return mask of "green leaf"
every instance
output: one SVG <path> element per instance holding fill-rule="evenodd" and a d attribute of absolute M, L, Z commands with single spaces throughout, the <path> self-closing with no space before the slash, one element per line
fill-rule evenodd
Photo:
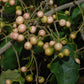
<path fill-rule="evenodd" d="M 81 4 L 80 7 L 81 9 L 79 9 L 79 7 L 77 7 L 73 10 L 73 12 L 72 12 L 72 19 L 77 19 L 79 15 L 80 16 L 81 15 L 81 11 L 84 13 L 84 4 Z M 80 10 L 82 10 L 80 11 Z"/>
<path fill-rule="evenodd" d="M 52 75 L 49 81 L 50 83 L 51 84 L 57 84 L 56 78 L 55 75 Z"/>
<path fill-rule="evenodd" d="M 0 80 L 0 84 L 5 84 L 5 81 L 8 79 L 14 82 L 14 81 L 18 81 L 19 83 L 19 79 L 20 80 L 22 84 L 24 84 L 25 80 L 21 75 L 19 71 L 15 69 L 16 70 L 10 70 L 4 71 L 1 73 Z"/>
<path fill-rule="evenodd" d="M 18 66 L 17 61 L 16 55 L 12 47 L 9 48 L 9 49 L 5 51 L 4 55 L 4 59 L 2 60 L 1 58 L 0 63 L 0 67 L 2 64 L 3 61 L 3 70 L 12 69 L 14 69 Z M 15 48 L 18 53 L 19 56 L 23 47 L 23 42 L 18 44 L 19 43 L 15 42 L 14 45 Z M 9 41 L 11 40 L 9 39 L 8 38 L 6 43 L 6 41 L 2 41 L 4 42 L 0 45 L 0 48 L 3 46 Z"/>
<path fill-rule="evenodd" d="M 15 0 L 15 5 L 14 6 L 10 6 L 9 1 L 6 3 L 4 9 L 6 13 L 10 14 L 14 12 L 15 12 L 16 8 L 17 3 L 18 5 L 18 0 Z"/>
<path fill-rule="evenodd" d="M 79 75 L 78 76 L 79 69 L 78 71 L 79 67 L 79 64 L 76 63 L 74 59 L 74 51 L 75 49 L 73 45 L 71 44 L 69 44 L 63 47 L 64 50 L 65 48 L 69 49 L 71 53 L 70 53 L 69 57 L 66 57 L 62 59 L 57 58 L 57 60 L 55 60 L 52 64 L 50 69 L 53 74 L 55 74 L 57 81 L 58 84 L 75 84 L 78 79 Z"/>

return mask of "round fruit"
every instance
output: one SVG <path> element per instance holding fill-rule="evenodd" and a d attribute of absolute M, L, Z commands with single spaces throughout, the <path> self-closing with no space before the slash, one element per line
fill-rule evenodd
<path fill-rule="evenodd" d="M 24 13 L 23 18 L 24 16 L 24 19 L 28 20 L 30 18 L 30 14 L 28 13 Z"/>
<path fill-rule="evenodd" d="M 45 36 L 46 32 L 43 30 L 39 30 L 38 34 L 41 36 Z"/>
<path fill-rule="evenodd" d="M 48 63 L 47 66 L 48 69 L 50 69 L 51 63 Z"/>
<path fill-rule="evenodd" d="M 0 34 L 2 31 L 0 27 L 0 29 Z"/>
<path fill-rule="evenodd" d="M 13 27 L 16 28 L 17 26 L 16 22 L 15 24 L 14 22 Z"/>
<path fill-rule="evenodd" d="M 80 60 L 77 58 L 75 58 L 76 63 L 80 64 Z"/>
<path fill-rule="evenodd" d="M 54 19 L 58 18 L 57 17 L 54 13 L 53 18 Z"/>
<path fill-rule="evenodd" d="M 70 52 L 68 49 L 64 49 L 63 52 L 64 56 L 69 56 Z"/>
<path fill-rule="evenodd" d="M 47 23 L 49 24 L 53 23 L 54 20 L 52 16 L 49 16 L 47 19 Z"/>
<path fill-rule="evenodd" d="M 76 37 L 76 35 L 73 31 L 70 35 L 71 40 L 72 39 L 75 39 Z"/>
<path fill-rule="evenodd" d="M 64 56 L 64 54 L 63 53 L 59 53 L 58 56 L 59 58 L 63 58 Z"/>
<path fill-rule="evenodd" d="M 12 30 L 14 31 L 12 32 L 14 32 L 18 33 L 18 29 L 16 28 Z"/>
<path fill-rule="evenodd" d="M 16 19 L 16 23 L 18 24 L 22 24 L 24 22 L 24 18 L 22 16 L 18 16 Z"/>
<path fill-rule="evenodd" d="M 38 10 L 37 15 L 39 18 L 43 17 L 44 14 L 43 11 L 39 11 Z"/>
<path fill-rule="evenodd" d="M 23 72 L 23 73 L 27 71 L 27 69 L 24 65 L 22 68 L 21 66 L 21 72 Z"/>
<path fill-rule="evenodd" d="M 4 28 L 5 27 L 5 23 L 1 21 L 0 24 L 0 28 Z"/>
<path fill-rule="evenodd" d="M 41 20 L 42 23 L 47 23 L 47 16 L 43 16 Z"/>
<path fill-rule="evenodd" d="M 28 82 L 32 82 L 33 80 L 33 76 L 30 74 L 26 76 L 26 81 Z"/>
<path fill-rule="evenodd" d="M 40 76 L 38 78 L 38 83 L 42 84 L 43 82 L 44 84 L 45 78 L 41 76 Z"/>
<path fill-rule="evenodd" d="M 66 45 L 67 44 L 67 40 L 65 39 L 64 39 L 60 41 L 62 45 Z"/>
<path fill-rule="evenodd" d="M 36 26 L 31 26 L 30 31 L 31 33 L 35 33 L 37 29 Z"/>
<path fill-rule="evenodd" d="M 21 6 L 16 6 L 16 10 L 22 10 Z"/>
<path fill-rule="evenodd" d="M 56 41 L 50 41 L 49 44 L 50 46 L 54 46 L 55 42 Z"/>
<path fill-rule="evenodd" d="M 71 14 L 70 13 L 70 12 L 66 10 L 65 13 L 67 15 Z"/>
<path fill-rule="evenodd" d="M 66 21 L 66 26 L 67 28 L 71 27 L 71 25 L 70 21 Z"/>
<path fill-rule="evenodd" d="M 32 48 L 32 44 L 30 42 L 26 42 L 24 45 L 24 47 L 26 50 L 30 50 Z"/>
<path fill-rule="evenodd" d="M 66 25 L 66 20 L 65 19 L 61 19 L 59 22 L 59 25 L 63 27 L 64 26 Z"/>
<path fill-rule="evenodd" d="M 14 32 L 13 31 L 10 35 L 10 38 L 14 40 L 17 40 L 18 36 L 18 33 Z"/>
<path fill-rule="evenodd" d="M 17 40 L 19 42 L 25 41 L 24 40 L 24 36 L 21 34 L 19 34 Z"/>
<path fill-rule="evenodd" d="M 18 27 L 18 31 L 21 33 L 25 32 L 26 30 L 26 25 L 24 24 L 20 24 Z"/>
<path fill-rule="evenodd" d="M 39 40 L 37 44 L 40 48 L 41 47 L 44 45 L 44 42 L 40 40 L 40 42 Z"/>
<path fill-rule="evenodd" d="M 31 11 L 34 7 L 33 5 L 30 5 L 30 6 Z"/>
<path fill-rule="evenodd" d="M 11 84 L 11 79 L 10 81 L 9 79 L 5 81 L 5 84 Z"/>
<path fill-rule="evenodd" d="M 11 6 L 15 5 L 15 0 L 10 0 L 9 3 Z"/>
<path fill-rule="evenodd" d="M 53 49 L 52 48 L 48 48 L 46 49 L 45 50 L 45 55 L 50 56 L 53 54 Z"/>
<path fill-rule="evenodd" d="M 50 0 L 49 3 L 51 5 L 53 5 L 54 1 L 53 3 L 53 0 Z"/>
<path fill-rule="evenodd" d="M 63 46 L 62 45 L 61 43 L 56 43 L 54 46 L 55 50 L 57 51 L 61 51 Z"/>
<path fill-rule="evenodd" d="M 5 3 L 9 1 L 7 0 L 0 0 Z"/>
<path fill-rule="evenodd" d="M 54 4 L 54 7 L 57 8 L 57 4 Z"/>
<path fill-rule="evenodd" d="M 22 11 L 20 10 L 16 10 L 16 15 L 20 16 L 21 14 L 22 16 Z"/>
<path fill-rule="evenodd" d="M 49 43 L 47 41 L 43 46 L 43 48 L 44 50 L 48 48 L 49 48 Z"/>
<path fill-rule="evenodd" d="M 37 38 L 35 36 L 30 38 L 30 42 L 32 45 L 36 45 L 37 43 Z"/>

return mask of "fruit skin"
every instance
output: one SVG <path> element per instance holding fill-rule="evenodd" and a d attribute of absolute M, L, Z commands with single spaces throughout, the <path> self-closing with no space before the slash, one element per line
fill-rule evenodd
<path fill-rule="evenodd" d="M 40 76 L 38 78 L 38 83 L 40 84 L 44 83 L 45 79 L 44 77 Z"/>
<path fill-rule="evenodd" d="M 62 52 L 58 54 L 59 59 L 60 58 L 63 58 L 64 56 L 64 54 Z"/>
<path fill-rule="evenodd" d="M 20 16 L 21 14 L 22 16 L 22 11 L 20 10 L 16 10 L 16 15 Z"/>
<path fill-rule="evenodd" d="M 77 58 L 75 58 L 76 63 L 80 64 L 80 60 Z"/>
<path fill-rule="evenodd" d="M 48 69 L 50 69 L 51 63 L 48 63 L 47 66 Z"/>
<path fill-rule="evenodd" d="M 53 17 L 53 19 L 57 19 L 57 15 L 54 14 Z"/>
<path fill-rule="evenodd" d="M 68 49 L 64 49 L 63 52 L 64 56 L 69 56 L 70 52 Z"/>
<path fill-rule="evenodd" d="M 9 3 L 11 6 L 15 5 L 15 0 L 10 0 Z"/>
<path fill-rule="evenodd" d="M 29 41 L 24 44 L 24 48 L 27 50 L 30 50 L 32 47 L 32 45 Z"/>
<path fill-rule="evenodd" d="M 41 47 L 44 45 L 44 42 L 40 40 L 40 42 L 39 40 L 37 44 L 40 48 Z"/>
<path fill-rule="evenodd" d="M 43 30 L 39 30 L 38 34 L 41 36 L 45 36 L 46 32 Z"/>
<path fill-rule="evenodd" d="M 70 12 L 66 10 L 65 13 L 66 15 L 70 15 Z"/>
<path fill-rule="evenodd" d="M 31 33 L 35 33 L 37 29 L 36 26 L 31 26 L 30 31 Z"/>
<path fill-rule="evenodd" d="M 62 45 L 61 43 L 56 43 L 54 46 L 55 50 L 57 51 L 61 51 L 63 46 Z"/>
<path fill-rule="evenodd" d="M 49 44 L 50 46 L 54 46 L 55 42 L 56 41 L 50 41 Z"/>
<path fill-rule="evenodd" d="M 28 13 L 24 13 L 23 18 L 24 16 L 24 19 L 28 20 L 30 18 L 30 14 Z"/>
<path fill-rule="evenodd" d="M 20 33 L 24 33 L 25 32 L 27 27 L 26 26 L 25 24 L 21 24 L 18 26 L 18 30 Z"/>
<path fill-rule="evenodd" d="M 49 16 L 47 19 L 47 23 L 49 24 L 53 23 L 54 20 L 52 16 Z"/>
<path fill-rule="evenodd" d="M 47 16 L 43 16 L 41 19 L 42 24 L 43 23 L 47 23 Z"/>
<path fill-rule="evenodd" d="M 71 27 L 71 25 L 70 21 L 66 21 L 66 27 L 69 28 Z"/>
<path fill-rule="evenodd" d="M 65 19 L 61 19 L 59 22 L 59 25 L 63 27 L 64 26 L 66 25 L 66 20 Z"/>
<path fill-rule="evenodd" d="M 48 48 L 46 49 L 45 50 L 45 55 L 50 56 L 53 54 L 53 49 L 52 48 Z"/>
<path fill-rule="evenodd" d="M 60 40 L 60 41 L 62 45 L 66 45 L 67 43 L 67 39 L 62 39 L 64 40 Z"/>
<path fill-rule="evenodd" d="M 23 72 L 23 73 L 27 71 L 27 69 L 24 65 L 22 68 L 21 66 L 21 72 Z"/>
<path fill-rule="evenodd" d="M 49 43 L 47 41 L 43 46 L 43 48 L 44 50 L 48 48 L 49 48 Z"/>
<path fill-rule="evenodd" d="M 16 22 L 15 24 L 14 22 L 13 27 L 16 28 L 17 26 Z"/>
<path fill-rule="evenodd" d="M 12 32 L 14 32 L 18 33 L 18 29 L 16 28 L 12 30 L 14 31 Z"/>
<path fill-rule="evenodd" d="M 28 82 L 32 82 L 33 80 L 33 76 L 30 74 L 26 76 L 26 81 Z"/>
<path fill-rule="evenodd" d="M 43 17 L 44 14 L 43 11 L 39 11 L 38 10 L 37 15 L 39 18 Z"/>
<path fill-rule="evenodd" d="M 24 18 L 22 16 L 18 16 L 16 19 L 16 23 L 18 24 L 22 24 L 24 22 Z"/>
<path fill-rule="evenodd" d="M 72 39 L 75 39 L 76 37 L 76 33 L 72 32 L 70 35 L 71 40 Z"/>
<path fill-rule="evenodd" d="M 14 32 L 10 33 L 10 36 L 9 37 L 14 40 L 17 40 L 18 36 L 18 33 Z"/>
<path fill-rule="evenodd" d="M 19 6 L 16 6 L 16 10 L 22 10 L 21 6 L 17 5 Z"/>
<path fill-rule="evenodd" d="M 5 24 L 2 20 L 0 23 L 0 28 L 4 28 L 5 26 Z"/>
<path fill-rule="evenodd" d="M 2 0 L 2 2 L 6 3 L 7 2 L 9 1 L 7 0 Z"/>
<path fill-rule="evenodd" d="M 5 84 L 12 84 L 11 81 L 11 79 L 10 81 L 9 79 L 5 81 Z"/>
<path fill-rule="evenodd" d="M 53 3 L 53 0 L 49 0 L 49 4 L 52 5 L 53 5 L 54 1 Z"/>
<path fill-rule="evenodd" d="M 37 43 L 37 38 L 35 36 L 30 38 L 30 42 L 32 45 L 36 45 Z"/>
<path fill-rule="evenodd" d="M 19 42 L 25 41 L 24 40 L 24 36 L 21 34 L 19 34 L 17 40 Z"/>

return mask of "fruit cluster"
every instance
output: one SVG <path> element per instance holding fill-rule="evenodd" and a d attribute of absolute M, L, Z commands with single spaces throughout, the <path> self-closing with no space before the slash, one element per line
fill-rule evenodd
<path fill-rule="evenodd" d="M 12 31 L 9 36 L 12 40 L 16 40 L 18 42 L 27 41 L 24 44 L 24 48 L 27 50 L 33 50 L 33 46 L 37 45 L 38 46 L 43 48 L 44 52 L 45 55 L 47 56 L 51 56 L 55 54 L 56 51 L 59 58 L 63 58 L 65 55 L 65 57 L 69 56 L 71 52 L 70 51 L 70 50 L 66 48 L 67 49 L 63 49 L 63 46 L 67 44 L 67 38 L 65 37 L 60 38 L 58 30 L 56 26 L 57 22 L 58 23 L 60 27 L 64 27 L 69 28 L 71 27 L 71 22 L 69 21 L 64 20 L 66 19 L 62 19 L 58 20 L 58 18 L 57 14 L 55 14 L 48 16 L 45 15 L 45 11 L 39 9 L 36 13 L 35 17 L 32 20 L 31 13 L 29 12 L 25 12 L 23 11 L 21 6 L 16 6 L 16 16 L 15 23 L 14 21 L 11 25 L 12 27 Z M 33 80 L 33 75 L 30 74 L 25 77 L 28 82 L 32 82 Z M 72 32 L 70 35 L 70 37 L 72 40 L 75 39 L 78 32 Z M 40 76 L 38 78 L 38 82 L 41 83 L 43 83 L 45 81 L 44 77 Z M 26 66 L 22 66 L 21 68 L 21 72 L 23 73 L 27 72 L 27 68 Z M 6 25 L 5 22 L 1 21 L 0 24 L 1 31 Z M 49 42 L 44 42 L 44 38 L 48 36 L 52 38 Z M 56 39 L 53 34 L 54 32 L 52 28 L 51 30 L 51 27 L 54 23 L 54 29 L 55 29 L 57 34 L 54 35 L 57 37 Z M 11 6 L 15 5 L 15 0 L 9 0 L 9 2 L 9 3 Z M 5 84 L 11 84 L 11 82 L 12 81 L 8 80 L 7 79 Z M 80 60 L 77 58 L 75 58 L 76 62 L 80 64 Z M 3 3 L 7 3 L 8 1 L 8 0 L 2 0 Z M 50 0 L 50 3 L 48 4 L 52 5 L 53 4 L 53 0 Z"/>

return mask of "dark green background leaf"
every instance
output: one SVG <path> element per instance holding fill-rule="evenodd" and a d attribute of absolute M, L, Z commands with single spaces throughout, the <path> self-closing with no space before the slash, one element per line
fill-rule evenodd
<path fill-rule="evenodd" d="M 75 45 L 74 47 L 71 43 L 71 45 L 67 45 L 62 48 L 65 49 L 66 48 L 70 50 L 70 52 L 71 52 L 69 57 L 66 57 L 62 59 L 57 58 L 59 59 L 57 60 L 55 60 L 52 64 L 50 69 L 52 73 L 54 73 L 56 77 L 57 81 L 58 84 L 75 84 L 78 79 L 79 75 L 78 74 L 79 65 L 75 62 L 74 57 L 74 53 L 75 47 L 74 49 Z"/>

